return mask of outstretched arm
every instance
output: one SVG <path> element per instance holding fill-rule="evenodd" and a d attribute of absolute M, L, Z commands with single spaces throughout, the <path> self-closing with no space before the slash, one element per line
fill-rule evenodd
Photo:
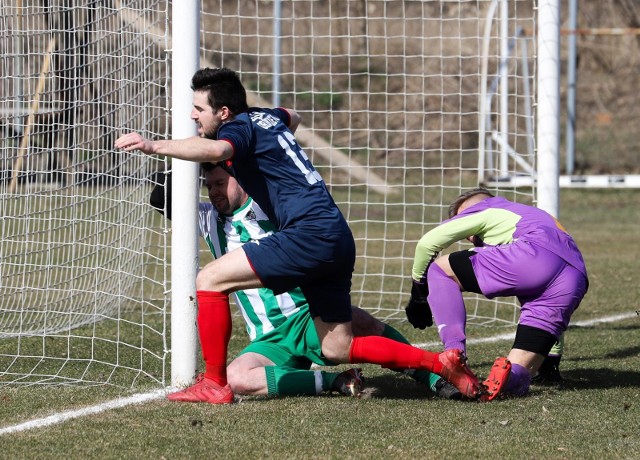
<path fill-rule="evenodd" d="M 128 152 L 135 150 L 139 150 L 148 155 L 155 155 L 166 156 L 194 162 L 216 162 L 228 159 L 233 155 L 233 148 L 228 142 L 196 137 L 178 140 L 149 140 L 137 133 L 133 132 L 124 135 L 118 138 L 115 143 L 115 147 Z"/>
<path fill-rule="evenodd" d="M 418 242 L 415 252 L 414 263 L 412 271 L 412 279 L 420 282 L 430 262 L 442 251 L 454 243 L 476 235 L 483 235 L 487 224 L 487 220 L 484 213 L 478 213 L 467 216 L 457 216 L 451 219 L 445 221 L 425 234 Z"/>

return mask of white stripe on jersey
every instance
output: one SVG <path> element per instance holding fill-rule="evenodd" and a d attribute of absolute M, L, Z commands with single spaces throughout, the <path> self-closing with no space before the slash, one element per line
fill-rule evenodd
<path fill-rule="evenodd" d="M 314 373 L 314 378 L 316 394 L 320 394 L 323 390 L 323 383 L 322 372 L 320 371 L 313 371 Z"/>
<path fill-rule="evenodd" d="M 272 233 L 275 228 L 258 204 L 250 199 L 231 216 L 220 215 L 215 209 L 211 203 L 199 203 L 199 230 L 214 257 L 218 258 L 229 251 L 239 248 L 248 241 L 256 241 Z M 268 288 L 242 290 L 235 293 L 236 303 L 246 324 L 247 331 L 252 341 L 271 331 L 302 308 L 306 308 L 307 304 L 299 289 L 276 296 Z"/>

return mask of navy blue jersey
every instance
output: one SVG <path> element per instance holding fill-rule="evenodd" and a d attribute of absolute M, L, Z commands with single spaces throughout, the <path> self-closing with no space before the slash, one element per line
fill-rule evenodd
<path fill-rule="evenodd" d="M 232 158 L 237 180 L 244 189 L 260 206 L 279 230 L 296 226 L 327 234 L 349 232 L 348 225 L 327 189 L 325 184 L 296 140 L 288 127 L 289 113 L 283 109 L 252 108 L 246 113 L 240 114 L 233 120 L 220 126 L 216 139 L 227 141 L 232 145 L 234 152 Z"/>

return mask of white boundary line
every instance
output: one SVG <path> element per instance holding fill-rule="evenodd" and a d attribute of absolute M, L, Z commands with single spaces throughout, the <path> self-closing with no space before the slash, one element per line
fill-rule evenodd
<path fill-rule="evenodd" d="M 6 434 L 15 433 L 31 429 L 44 427 L 64 422 L 73 419 L 106 411 L 123 407 L 134 404 L 138 404 L 159 399 L 165 396 L 167 390 L 163 389 L 147 393 L 136 394 L 132 396 L 124 398 L 120 398 L 96 405 L 83 408 L 82 409 L 65 411 L 46 417 L 32 420 L 28 422 L 6 427 L 0 429 L 0 436 Z"/>
<path fill-rule="evenodd" d="M 109 410 L 121 408 L 133 404 L 139 404 L 163 398 L 169 389 L 162 389 L 151 392 L 138 394 L 129 397 L 117 399 L 96 405 L 87 407 L 80 409 L 61 412 L 47 417 L 36 419 L 16 425 L 0 428 L 0 436 L 53 425 L 77 418 L 100 413 Z M 639 315 L 634 312 L 616 315 L 571 323 L 571 327 L 588 327 L 600 323 L 608 323 L 628 319 Z M 512 332 L 489 337 L 469 340 L 467 344 L 491 343 L 514 338 L 516 332 Z M 429 348 L 440 346 L 441 342 L 428 342 L 430 343 L 415 344 L 414 346 L 422 348 Z"/>
<path fill-rule="evenodd" d="M 573 322 L 570 323 L 569 328 L 578 327 L 589 327 L 601 323 L 607 323 L 614 322 L 639 316 L 639 314 L 635 312 L 630 312 L 621 314 L 588 320 Z M 515 337 L 515 331 L 512 332 L 501 334 L 490 337 L 475 339 L 468 339 L 467 344 L 492 343 L 504 340 L 513 340 Z M 421 348 L 431 348 L 443 345 L 440 341 L 417 344 L 412 344 L 415 346 Z"/>

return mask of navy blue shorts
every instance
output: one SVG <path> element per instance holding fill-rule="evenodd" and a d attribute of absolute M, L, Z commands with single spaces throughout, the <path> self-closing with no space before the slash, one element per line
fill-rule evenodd
<path fill-rule="evenodd" d="M 351 233 L 319 234 L 302 230 L 298 228 L 289 228 L 260 239 L 259 243 L 249 242 L 242 247 L 253 269 L 263 285 L 278 294 L 300 287 L 308 302 L 312 318 L 319 316 L 324 322 L 351 322 L 351 281 L 355 263 L 355 242 Z"/>

